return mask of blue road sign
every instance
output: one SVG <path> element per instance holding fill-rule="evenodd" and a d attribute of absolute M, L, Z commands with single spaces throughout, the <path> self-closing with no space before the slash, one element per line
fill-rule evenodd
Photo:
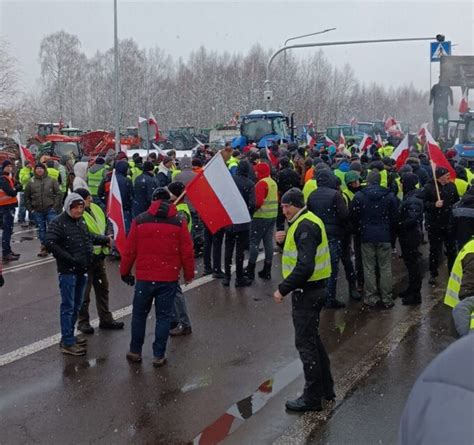
<path fill-rule="evenodd" d="M 440 42 L 436 41 L 437 42 L 431 42 L 430 45 L 430 61 L 433 62 L 439 62 L 441 57 L 447 55 L 451 55 L 451 41 Z"/>

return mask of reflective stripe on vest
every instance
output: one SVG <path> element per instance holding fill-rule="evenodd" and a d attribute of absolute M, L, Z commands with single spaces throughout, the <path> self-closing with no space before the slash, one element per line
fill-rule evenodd
<path fill-rule="evenodd" d="M 176 208 L 178 212 L 183 212 L 186 214 L 187 220 L 187 227 L 189 232 L 191 232 L 192 228 L 192 218 L 190 210 L 188 204 L 184 203 L 181 203 L 177 205 Z"/>
<path fill-rule="evenodd" d="M 265 218 L 267 219 L 276 218 L 278 213 L 278 187 L 276 182 L 270 177 L 267 177 L 260 180 L 259 182 L 265 182 L 268 187 L 268 192 L 266 197 L 262 205 L 254 214 L 254 218 Z"/>
<path fill-rule="evenodd" d="M 105 235 L 106 225 L 106 221 L 105 214 L 97 204 L 91 203 L 90 208 L 91 212 L 84 211 L 83 216 L 85 222 L 89 231 L 90 232 L 97 235 Z M 94 255 L 100 255 L 102 252 L 105 256 L 109 254 L 109 248 L 101 246 L 93 246 Z"/>
<path fill-rule="evenodd" d="M 456 258 L 450 275 L 444 300 L 445 304 L 453 308 L 459 303 L 459 294 L 461 289 L 462 277 L 463 276 L 462 261 L 466 255 L 470 254 L 474 254 L 474 240 L 471 240 L 463 247 Z"/>
<path fill-rule="evenodd" d="M 282 272 L 283 278 L 287 278 L 295 268 L 297 261 L 298 252 L 294 237 L 298 225 L 305 219 L 317 224 L 321 230 L 322 242 L 317 248 L 315 255 L 315 268 L 311 276 L 308 281 L 312 282 L 322 280 L 331 276 L 331 262 L 328 241 L 324 225 L 320 218 L 313 213 L 308 211 L 299 217 L 290 227 L 286 236 L 282 257 Z"/>
<path fill-rule="evenodd" d="M 105 167 L 104 167 L 94 172 L 88 171 L 87 176 L 87 182 L 90 192 L 93 197 L 96 197 L 98 194 L 98 189 L 102 180 L 103 180 L 105 173 Z"/>
<path fill-rule="evenodd" d="M 0 190 L 0 206 L 5 206 L 14 205 L 18 204 L 18 201 L 16 197 L 9 196 L 1 187 Z M 8 176 L 4 175 L 3 177 L 9 182 L 11 188 L 14 189 L 14 182 L 12 178 Z"/>

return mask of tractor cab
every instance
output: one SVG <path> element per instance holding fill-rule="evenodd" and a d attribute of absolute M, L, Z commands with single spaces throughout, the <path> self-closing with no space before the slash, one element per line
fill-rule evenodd
<path fill-rule="evenodd" d="M 448 132 L 450 141 L 457 153 L 457 158 L 466 160 L 474 167 L 474 110 L 469 110 L 468 112 L 460 114 L 460 120 L 450 120 L 449 123 L 450 124 Z"/>

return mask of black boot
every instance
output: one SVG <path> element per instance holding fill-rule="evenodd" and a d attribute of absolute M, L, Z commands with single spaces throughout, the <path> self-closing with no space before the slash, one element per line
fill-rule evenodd
<path fill-rule="evenodd" d="M 264 265 L 264 266 L 262 270 L 258 272 L 258 276 L 262 279 L 267 280 L 271 280 L 271 273 L 272 263 L 270 262 L 266 262 L 265 260 Z"/>
<path fill-rule="evenodd" d="M 421 304 L 421 296 L 420 292 L 413 292 L 415 293 L 407 294 L 402 300 L 402 304 L 405 305 L 416 305 Z"/>
<path fill-rule="evenodd" d="M 255 262 L 251 262 L 249 261 L 247 266 L 244 271 L 244 274 L 248 279 L 253 281 L 255 278 L 255 272 L 256 264 Z"/>
<path fill-rule="evenodd" d="M 294 400 L 287 401 L 285 405 L 287 410 L 299 412 L 312 411 L 322 411 L 323 407 L 322 406 L 321 399 L 312 401 L 306 401 L 302 396 Z"/>

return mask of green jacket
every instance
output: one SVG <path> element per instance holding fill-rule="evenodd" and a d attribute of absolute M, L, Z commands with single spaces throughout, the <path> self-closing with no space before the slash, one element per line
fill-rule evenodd
<path fill-rule="evenodd" d="M 35 175 L 31 179 L 27 185 L 24 192 L 26 209 L 30 212 L 33 211 L 43 213 L 53 208 L 59 214 L 62 210 L 62 194 L 61 194 L 58 182 L 47 175 L 47 170 L 42 177 Z"/>

